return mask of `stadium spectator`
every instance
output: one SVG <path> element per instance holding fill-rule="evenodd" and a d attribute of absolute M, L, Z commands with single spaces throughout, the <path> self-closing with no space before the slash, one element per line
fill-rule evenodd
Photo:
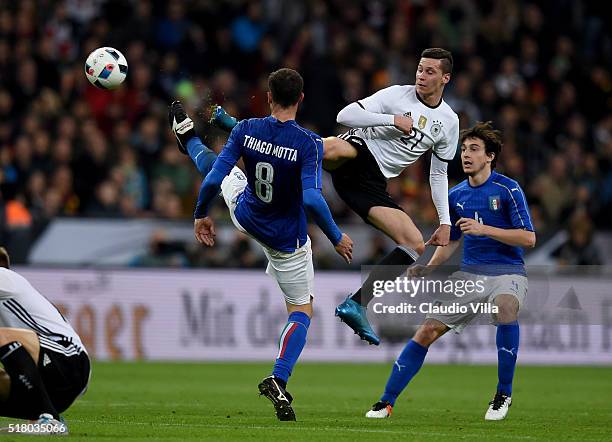
<path fill-rule="evenodd" d="M 567 230 L 568 234 L 568 240 L 552 255 L 557 258 L 557 262 L 562 265 L 602 265 L 601 253 L 593 239 L 593 223 L 585 211 L 578 210 L 574 214 L 571 219 Z"/>

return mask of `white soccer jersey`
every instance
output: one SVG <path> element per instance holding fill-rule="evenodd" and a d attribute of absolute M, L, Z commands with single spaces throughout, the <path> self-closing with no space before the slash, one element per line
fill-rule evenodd
<path fill-rule="evenodd" d="M 353 130 L 353 134 L 363 138 L 378 164 L 382 173 L 387 179 L 398 176 L 406 167 L 412 164 L 422 155 L 430 149 L 440 160 L 449 161 L 455 157 L 459 135 L 459 121 L 457 115 L 443 99 L 437 107 L 431 107 L 422 102 L 417 95 L 415 85 L 396 85 L 381 90 L 372 95 L 356 102 L 362 107 L 369 112 L 380 114 L 379 124 L 372 127 L 359 127 Z M 409 136 L 393 126 L 393 115 L 401 115 L 410 116 L 413 120 L 413 130 Z M 348 124 L 353 127 L 357 126 Z"/>
<path fill-rule="evenodd" d="M 14 271 L 4 268 L 0 268 L 0 327 L 12 327 L 32 330 L 38 335 L 41 347 L 70 356 L 86 351 L 78 335 L 56 308 L 23 277 Z M 65 345 L 59 344 L 61 340 Z"/>

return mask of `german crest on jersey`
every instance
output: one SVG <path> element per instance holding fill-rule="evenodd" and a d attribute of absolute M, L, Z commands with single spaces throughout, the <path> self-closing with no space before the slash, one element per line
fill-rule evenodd
<path fill-rule="evenodd" d="M 437 137 L 440 133 L 442 128 L 442 124 L 440 121 L 434 120 L 432 126 L 431 125 L 430 131 L 433 137 Z"/>
<path fill-rule="evenodd" d="M 489 199 L 489 207 L 491 211 L 496 211 L 500 210 L 501 206 L 501 199 L 499 195 L 494 195 L 496 196 L 490 196 Z"/>

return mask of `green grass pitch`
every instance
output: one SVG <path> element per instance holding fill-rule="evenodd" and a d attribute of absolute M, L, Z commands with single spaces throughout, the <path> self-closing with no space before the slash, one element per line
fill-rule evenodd
<path fill-rule="evenodd" d="M 175 440 L 185 441 L 229 439 L 264 440 L 387 440 L 391 439 L 438 440 L 443 438 L 473 440 L 610 440 L 612 424 L 612 372 L 611 368 L 566 367 L 517 367 L 513 397 L 514 403 L 506 421 L 485 423 L 483 416 L 496 384 L 496 368 L 492 366 L 425 365 L 398 401 L 392 418 L 383 420 L 367 420 L 362 416 L 380 394 L 390 369 L 390 364 L 297 364 L 290 386 L 298 422 L 278 422 L 268 399 L 258 397 L 257 384 L 270 370 L 270 364 L 95 363 L 89 392 L 64 414 L 73 440 Z M 0 440 L 24 440 L 24 437 L 3 435 Z M 3 425 L 10 421 L 2 418 Z"/>

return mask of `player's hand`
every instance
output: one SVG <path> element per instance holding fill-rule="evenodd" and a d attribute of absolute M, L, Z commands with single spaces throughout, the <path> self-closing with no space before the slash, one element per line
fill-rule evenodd
<path fill-rule="evenodd" d="M 343 233 L 340 241 L 335 247 L 336 252 L 345 259 L 348 265 L 351 263 L 352 259 L 353 242 L 347 234 Z"/>
<path fill-rule="evenodd" d="M 450 239 L 450 225 L 445 224 L 441 224 L 432 235 L 429 240 L 425 244 L 425 246 L 431 245 L 438 246 L 448 246 Z"/>
<path fill-rule="evenodd" d="M 408 268 L 407 273 L 409 277 L 423 277 L 428 275 L 433 272 L 434 268 L 433 266 L 421 265 L 417 264 L 412 266 Z"/>
<path fill-rule="evenodd" d="M 398 129 L 405 133 L 407 136 L 411 133 L 413 126 L 413 120 L 410 116 L 396 115 L 394 117 L 394 126 Z"/>
<path fill-rule="evenodd" d="M 194 221 L 194 233 L 196 238 L 199 242 L 208 246 L 214 246 L 214 239 L 216 235 L 215 230 L 214 224 L 213 220 L 209 216 L 204 218 L 196 219 Z"/>
<path fill-rule="evenodd" d="M 464 234 L 468 235 L 479 236 L 486 236 L 486 226 L 471 218 L 460 218 L 456 224 L 461 230 Z"/>

